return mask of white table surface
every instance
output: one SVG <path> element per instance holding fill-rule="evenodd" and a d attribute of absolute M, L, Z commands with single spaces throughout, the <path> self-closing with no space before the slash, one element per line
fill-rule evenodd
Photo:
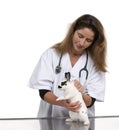
<path fill-rule="evenodd" d="M 100 117 L 90 118 L 90 119 L 93 123 L 93 125 L 91 123 L 92 127 L 94 125 L 95 126 L 89 129 L 87 126 L 82 126 L 84 125 L 78 122 L 77 124 L 77 122 L 69 123 L 65 122 L 65 119 L 57 118 L 52 119 L 50 118 L 39 119 L 37 118 L 20 118 L 4 119 L 0 119 L 0 130 L 119 130 L 119 116 L 108 116 L 104 117 Z"/>

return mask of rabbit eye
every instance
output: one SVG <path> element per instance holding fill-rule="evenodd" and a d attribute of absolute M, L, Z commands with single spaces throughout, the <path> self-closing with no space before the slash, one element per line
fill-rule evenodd
<path fill-rule="evenodd" d="M 62 87 L 63 85 L 67 85 L 67 81 L 63 81 L 65 82 L 61 82 Z"/>

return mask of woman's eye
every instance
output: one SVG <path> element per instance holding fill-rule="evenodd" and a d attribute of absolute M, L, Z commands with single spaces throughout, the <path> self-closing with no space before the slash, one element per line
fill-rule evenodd
<path fill-rule="evenodd" d="M 83 38 L 83 36 L 81 35 L 79 35 L 79 38 Z"/>
<path fill-rule="evenodd" d="M 84 38 L 82 37 L 84 36 L 79 33 L 77 33 L 79 38 Z"/>
<path fill-rule="evenodd" d="M 94 41 L 91 41 L 93 40 L 87 39 L 87 42 L 91 42 L 90 43 Z"/>

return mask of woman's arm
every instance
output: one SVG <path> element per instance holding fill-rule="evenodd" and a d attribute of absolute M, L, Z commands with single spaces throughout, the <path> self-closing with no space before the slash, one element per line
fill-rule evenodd
<path fill-rule="evenodd" d="M 78 90 L 79 91 L 82 93 L 82 96 L 85 103 L 87 107 L 91 107 L 94 103 L 95 102 L 95 98 L 92 97 L 87 94 L 83 94 L 83 90 L 82 86 L 79 82 L 78 80 L 74 80 L 74 85 Z"/>
<path fill-rule="evenodd" d="M 96 99 L 92 97 L 87 94 L 82 94 L 83 98 L 85 103 L 88 108 L 92 106 L 94 104 L 95 100 Z"/>
<path fill-rule="evenodd" d="M 70 103 L 70 100 L 66 100 L 56 101 L 57 98 L 59 98 L 50 91 L 47 91 L 47 89 L 45 94 L 44 92 L 44 96 L 42 96 L 42 99 L 47 102 L 53 105 L 58 105 L 59 106 L 66 107 L 68 110 L 76 112 L 81 106 L 80 102 Z M 41 96 L 42 94 L 41 93 L 44 91 L 40 90 L 39 90 Z"/>

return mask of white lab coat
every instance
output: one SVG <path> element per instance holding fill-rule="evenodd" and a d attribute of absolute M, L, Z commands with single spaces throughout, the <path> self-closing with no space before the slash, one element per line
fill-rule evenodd
<path fill-rule="evenodd" d="M 83 70 L 80 80 L 79 77 L 79 72 L 84 66 L 86 62 L 86 53 L 83 54 L 79 59 L 76 64 L 72 67 L 71 65 L 70 58 L 68 53 L 64 54 L 61 61 L 61 72 L 58 74 L 55 73 L 55 69 L 58 64 L 59 64 L 60 54 L 56 53 L 57 52 L 53 49 L 50 48 L 44 52 L 41 57 L 35 68 L 29 81 L 29 86 L 32 88 L 40 90 L 41 89 L 47 89 L 53 91 L 54 94 L 58 96 L 60 96 L 64 93 L 62 91 L 58 89 L 58 85 L 60 85 L 61 81 L 65 79 L 64 74 L 66 72 L 70 72 L 71 74 L 71 80 L 77 79 L 78 80 L 79 80 L 83 87 L 84 92 L 88 93 L 89 95 L 93 97 L 98 101 L 104 101 L 105 89 L 105 73 L 97 71 L 91 58 L 89 54 L 88 57 L 88 61 L 87 68 L 89 75 L 88 73 L 88 78 L 86 81 L 85 76 L 86 76 L 84 71 Z M 42 100 L 41 99 L 38 115 L 38 117 L 51 117 L 68 116 L 68 112 L 66 108 L 54 105 L 49 104 Z M 92 107 L 88 108 L 89 117 L 93 116 L 95 115 L 94 104 Z"/>

